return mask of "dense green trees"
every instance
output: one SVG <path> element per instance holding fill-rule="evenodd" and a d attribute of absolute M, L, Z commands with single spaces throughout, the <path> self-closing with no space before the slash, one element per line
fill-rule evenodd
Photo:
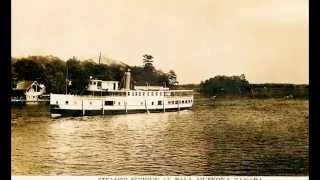
<path fill-rule="evenodd" d="M 172 80 L 172 73 L 174 76 L 176 82 L 176 75 L 174 71 L 170 71 L 169 73 L 165 73 L 160 70 L 156 70 L 153 65 L 153 58 L 150 54 L 143 57 L 144 66 L 131 66 L 124 64 L 96 64 L 92 59 L 84 60 L 79 60 L 74 57 L 65 61 L 64 61 L 57 57 L 51 56 L 32 56 L 20 58 L 11 58 L 12 74 L 12 82 L 13 88 L 19 80 L 28 80 L 33 81 L 35 80 L 41 83 L 44 83 L 47 88 L 47 92 L 58 93 L 65 93 L 67 83 L 68 92 L 74 94 L 81 94 L 85 89 L 91 76 L 98 79 L 105 80 L 112 80 L 121 81 L 125 71 L 131 68 L 132 80 L 133 85 L 159 85 L 172 86 L 176 85 L 169 82 L 169 76 Z M 72 82 L 70 84 L 66 82 L 68 74 L 68 80 Z"/>
<path fill-rule="evenodd" d="M 177 86 L 178 82 L 176 73 L 172 70 L 167 73 L 156 69 L 153 65 L 153 56 L 149 55 L 144 55 L 142 61 L 144 66 L 131 66 L 124 64 L 98 64 L 91 59 L 83 60 L 72 58 L 64 61 L 57 57 L 53 56 L 33 56 L 11 59 L 11 65 L 12 87 L 14 87 L 18 81 L 23 80 L 37 81 L 45 84 L 48 93 L 65 93 L 67 82 L 66 83 L 67 71 L 68 73 L 68 80 L 72 81 L 68 86 L 68 92 L 74 94 L 81 94 L 85 89 L 88 83 L 90 76 L 97 79 L 122 81 L 124 73 L 127 69 L 131 69 L 132 85 L 160 85 L 172 88 L 186 88 L 199 89 L 200 92 L 209 95 L 233 95 L 237 96 L 242 95 L 254 97 L 283 97 L 287 96 L 300 97 L 308 97 L 308 85 L 278 84 L 249 84 L 244 75 L 236 76 L 222 76 L 220 75 L 201 82 L 200 86 L 196 85 L 182 87 L 184 86 Z"/>
<path fill-rule="evenodd" d="M 289 84 L 277 83 L 255 84 L 249 84 L 244 75 L 243 74 L 239 76 L 216 76 L 207 80 L 200 82 L 200 92 L 210 96 L 215 95 L 230 96 L 246 96 L 258 98 L 282 98 L 286 97 L 297 98 L 304 98 L 308 97 L 308 85 L 301 85 Z"/>
<path fill-rule="evenodd" d="M 168 82 L 170 86 L 174 86 L 178 84 L 177 77 L 176 73 L 172 70 L 170 70 L 168 74 L 168 81 L 170 82 Z"/>
<path fill-rule="evenodd" d="M 144 54 L 143 57 L 143 63 L 145 68 L 149 67 L 153 67 L 153 62 L 154 62 L 153 58 L 155 58 L 153 56 L 148 54 Z"/>
<path fill-rule="evenodd" d="M 273 97 L 273 98 L 284 97 L 303 98 L 307 98 L 309 95 L 309 89 L 308 85 L 298 84 L 270 83 L 266 83 L 264 84 L 251 84 L 251 95 L 254 97 L 268 98 Z"/>
<path fill-rule="evenodd" d="M 239 76 L 216 76 L 207 80 L 201 82 L 200 85 L 200 92 L 201 92 L 208 95 L 218 95 L 216 94 L 223 95 L 245 95 L 250 92 L 250 85 L 248 81 L 246 80 L 244 75 L 243 74 Z"/>

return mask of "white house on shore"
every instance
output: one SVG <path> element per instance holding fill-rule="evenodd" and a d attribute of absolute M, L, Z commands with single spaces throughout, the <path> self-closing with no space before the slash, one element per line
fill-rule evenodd
<path fill-rule="evenodd" d="M 46 92 L 46 88 L 45 88 L 44 84 L 40 84 L 36 81 L 20 81 L 17 83 L 17 87 L 13 90 L 16 91 L 23 91 L 25 95 L 27 103 L 28 101 L 31 102 L 38 101 L 41 96 Z"/>

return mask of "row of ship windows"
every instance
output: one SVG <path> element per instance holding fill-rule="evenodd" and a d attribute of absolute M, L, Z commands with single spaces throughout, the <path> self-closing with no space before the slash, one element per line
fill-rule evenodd
<path fill-rule="evenodd" d="M 184 100 L 180 101 L 181 104 L 190 103 L 192 103 L 192 100 Z M 168 101 L 168 104 L 177 104 L 180 102 L 178 101 Z"/>
<path fill-rule="evenodd" d="M 183 104 L 192 103 L 192 100 L 181 100 L 180 103 L 177 99 L 176 101 L 168 101 L 168 104 L 181 104 L 179 103 Z M 107 106 L 111 106 L 116 104 L 116 102 L 114 101 L 104 101 L 104 105 Z M 158 105 L 162 105 L 162 101 L 158 101 L 157 105 L 158 103 Z M 66 106 L 68 103 L 69 105 L 69 101 L 65 101 Z M 154 103 L 152 100 L 151 105 L 154 105 Z M 118 105 L 121 105 L 121 102 L 118 102 Z M 144 105 L 144 103 L 142 102 L 139 104 Z M 56 101 L 56 105 L 57 104 L 60 102 Z M 92 105 L 92 102 L 89 102 L 90 105 Z M 76 100 L 74 103 L 75 104 L 77 104 Z"/>
<path fill-rule="evenodd" d="M 130 95 L 133 96 L 159 96 L 157 95 L 162 96 L 163 93 L 161 92 L 134 92 L 130 93 L 132 92 L 127 92 L 127 95 L 130 96 Z"/>

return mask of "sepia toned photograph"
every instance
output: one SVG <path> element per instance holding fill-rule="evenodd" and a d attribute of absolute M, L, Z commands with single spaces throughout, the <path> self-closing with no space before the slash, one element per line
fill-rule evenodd
<path fill-rule="evenodd" d="M 309 176 L 309 59 L 308 55 L 309 3 L 303 0 L 97 0 L 11 0 L 11 89 L 11 176 L 293 176 Z"/>

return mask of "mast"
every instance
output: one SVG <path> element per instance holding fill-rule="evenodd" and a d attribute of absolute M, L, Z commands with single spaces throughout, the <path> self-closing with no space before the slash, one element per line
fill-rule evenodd
<path fill-rule="evenodd" d="M 65 94 L 68 94 L 68 87 L 69 83 L 68 74 L 68 65 L 66 61 L 66 80 L 65 84 L 66 82 L 65 90 Z M 72 59 L 75 60 L 75 56 L 74 55 Z"/>
<path fill-rule="evenodd" d="M 99 65 L 101 62 L 101 52 L 100 50 L 99 57 Z"/>
<path fill-rule="evenodd" d="M 68 65 L 66 61 L 66 74 L 65 87 L 65 94 L 67 94 L 68 88 Z"/>

